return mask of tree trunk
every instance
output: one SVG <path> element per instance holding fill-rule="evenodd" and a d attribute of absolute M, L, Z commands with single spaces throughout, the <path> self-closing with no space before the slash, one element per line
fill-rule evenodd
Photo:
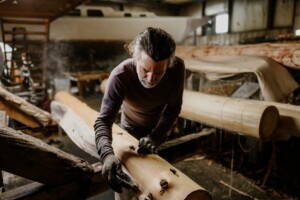
<path fill-rule="evenodd" d="M 195 121 L 204 123 L 214 127 L 222 128 L 242 134 L 254 137 L 266 141 L 271 139 L 279 121 L 279 113 L 276 107 L 265 104 L 261 101 L 238 99 L 205 94 L 186 90 L 184 92 L 182 109 L 180 115 L 182 117 Z"/>
<path fill-rule="evenodd" d="M 92 173 L 92 168 L 88 163 L 81 159 L 49 145 L 40 140 L 16 130 L 6 127 L 0 127 L 0 168 L 5 171 L 39 182 L 52 185 L 64 183 L 72 181 L 82 181 L 89 177 Z"/>
<path fill-rule="evenodd" d="M 265 56 L 270 58 L 288 67 L 300 69 L 300 45 L 295 43 L 291 44 L 275 44 L 265 43 L 263 44 L 243 45 L 221 46 L 179 46 L 176 49 L 176 55 L 183 58 L 183 59 L 188 58 L 198 58 L 215 55 L 242 55 L 261 56 Z"/>
<path fill-rule="evenodd" d="M 166 161 L 157 155 L 141 155 L 137 153 L 138 141 L 114 123 L 113 128 L 113 146 L 115 154 L 123 163 L 128 172 L 139 186 L 141 190 L 139 197 L 143 199 L 151 199 L 150 195 L 155 199 L 198 199 L 212 199 L 208 192 Z M 81 118 L 81 127 L 78 125 L 71 128 L 67 128 L 66 133 L 72 135 L 69 137 L 76 140 L 76 145 L 82 135 L 90 141 L 94 140 L 94 135 L 93 126 L 98 114 L 98 113 L 66 92 L 59 92 L 55 95 L 56 105 L 55 102 L 51 106 L 56 114 L 60 112 L 60 116 L 54 116 L 64 128 L 63 124 L 74 125 L 77 120 L 73 120 L 71 115 L 73 112 L 73 116 L 77 115 L 76 119 Z M 94 146 L 90 151 L 96 151 Z M 63 115 L 68 112 L 69 112 L 68 116 Z M 81 130 L 85 130 L 84 134 L 82 134 Z M 60 107 L 59 104 L 65 105 Z M 89 126 L 89 130 L 85 128 Z M 85 146 L 85 150 L 89 147 Z M 74 110 L 71 112 L 68 110 Z M 95 152 L 91 155 L 95 155 Z"/>

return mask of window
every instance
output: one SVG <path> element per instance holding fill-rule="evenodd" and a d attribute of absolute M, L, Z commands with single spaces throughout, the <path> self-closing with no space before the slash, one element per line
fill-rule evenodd
<path fill-rule="evenodd" d="M 225 14 L 221 14 L 216 16 L 215 23 L 216 23 L 215 26 L 215 32 L 218 33 L 227 33 L 228 31 L 228 24 L 229 18 L 227 13 Z"/>
<path fill-rule="evenodd" d="M 66 14 L 69 16 L 81 16 L 81 10 L 79 9 L 75 9 L 70 11 Z"/>
<path fill-rule="evenodd" d="M 92 17 L 103 17 L 104 16 L 102 11 L 101 10 L 97 10 L 89 9 L 87 11 L 87 16 Z"/>

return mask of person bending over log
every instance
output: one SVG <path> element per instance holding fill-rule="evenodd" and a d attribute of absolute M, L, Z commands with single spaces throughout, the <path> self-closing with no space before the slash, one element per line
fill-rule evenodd
<path fill-rule="evenodd" d="M 104 96 L 102 102 L 100 113 L 94 124 L 96 146 L 103 166 L 103 174 L 107 179 L 108 183 L 113 190 L 122 194 L 122 187 L 118 178 L 127 180 L 131 180 L 127 175 L 122 172 L 121 165 L 121 161 L 114 155 L 114 151 L 112 147 L 112 126 L 121 107 L 121 127 L 139 140 L 138 154 L 148 154 L 155 153 L 157 147 L 166 139 L 166 134 L 178 116 L 181 110 L 184 82 L 185 66 L 183 60 L 175 56 L 176 43 L 170 34 L 159 28 L 155 28 L 149 27 L 138 35 L 132 42 L 125 46 L 132 58 L 127 59 L 120 63 L 110 74 Z"/>

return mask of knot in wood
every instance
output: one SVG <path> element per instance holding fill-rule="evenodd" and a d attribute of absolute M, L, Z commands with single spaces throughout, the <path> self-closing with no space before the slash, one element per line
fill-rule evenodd
<path fill-rule="evenodd" d="M 167 190 L 168 188 L 168 182 L 164 179 L 163 178 L 160 182 L 160 185 L 162 189 Z"/>
<path fill-rule="evenodd" d="M 130 149 L 134 151 L 135 149 L 136 148 L 132 145 L 130 145 L 129 148 Z"/>

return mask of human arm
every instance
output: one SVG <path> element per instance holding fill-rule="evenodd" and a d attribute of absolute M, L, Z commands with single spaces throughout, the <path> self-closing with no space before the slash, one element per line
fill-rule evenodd
<path fill-rule="evenodd" d="M 99 115 L 96 120 L 94 126 L 96 147 L 102 164 L 103 165 L 102 174 L 107 180 L 108 183 L 113 190 L 117 192 L 122 192 L 122 187 L 120 182 L 117 177 L 118 176 L 125 178 L 128 176 L 122 172 L 121 167 L 121 163 L 119 159 L 114 155 L 112 144 L 112 126 L 115 119 L 118 113 L 124 97 L 124 92 L 122 86 L 120 83 L 119 79 L 112 74 L 107 84 L 107 88 L 104 95 L 101 106 L 101 110 Z"/>

